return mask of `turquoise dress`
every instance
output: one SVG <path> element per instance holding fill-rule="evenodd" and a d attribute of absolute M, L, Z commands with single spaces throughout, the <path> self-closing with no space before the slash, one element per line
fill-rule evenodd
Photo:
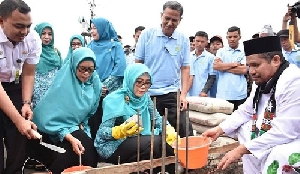
<path fill-rule="evenodd" d="M 147 72 L 151 78 L 149 70 L 144 64 L 132 64 L 127 67 L 124 74 L 123 87 L 106 96 L 103 101 L 103 113 L 102 122 L 97 132 L 96 138 L 94 144 L 99 155 L 105 159 L 109 158 L 126 138 L 117 140 L 112 137 L 112 127 L 122 124 L 126 120 L 133 115 L 137 114 L 137 109 L 139 111 L 143 125 L 143 131 L 141 131 L 141 135 L 151 135 L 151 125 L 153 118 L 153 103 L 149 95 L 146 93 L 141 97 L 136 97 L 133 92 L 134 85 L 138 77 Z M 162 118 L 156 110 L 154 132 L 155 136 L 161 134 L 162 130 Z M 128 102 L 126 98 L 130 100 Z"/>
<path fill-rule="evenodd" d="M 84 47 L 74 50 L 72 57 L 68 62 L 64 64 L 55 77 L 52 84 L 43 97 L 33 110 L 34 114 L 33 121 L 41 132 L 48 134 L 53 142 L 62 142 L 67 134 L 70 134 L 80 129 L 79 125 L 82 124 L 84 128 L 84 132 L 90 137 L 90 129 L 88 125 L 88 120 L 95 112 L 98 107 L 100 97 L 102 90 L 102 85 L 96 72 L 94 71 L 86 82 L 79 81 L 76 75 L 77 68 L 80 63 L 85 60 L 91 60 L 95 62 L 95 55 L 90 49 Z"/>
<path fill-rule="evenodd" d="M 37 25 L 35 29 L 41 38 L 42 34 L 42 33 L 45 28 L 50 28 L 52 31 L 52 38 L 51 42 L 47 45 L 42 44 L 42 52 L 40 56 L 40 60 L 37 66 L 35 74 L 35 78 L 33 94 L 33 106 L 34 108 L 44 95 L 45 93 L 49 88 L 58 70 L 61 68 L 62 64 L 62 60 L 60 52 L 55 48 L 54 47 L 54 32 L 51 25 L 48 23 L 43 22 Z"/>
<path fill-rule="evenodd" d="M 126 65 L 126 60 L 122 45 L 119 41 L 115 30 L 111 22 L 104 18 L 98 18 L 90 20 L 96 27 L 100 37 L 99 40 L 93 40 L 89 43 L 87 47 L 91 49 L 95 53 L 97 65 L 98 66 L 96 70 L 103 85 L 108 88 L 108 92 L 110 93 L 122 87 L 123 78 Z"/>

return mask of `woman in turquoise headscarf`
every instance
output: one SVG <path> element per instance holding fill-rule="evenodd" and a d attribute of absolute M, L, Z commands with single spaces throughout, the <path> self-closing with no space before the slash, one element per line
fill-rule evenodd
<path fill-rule="evenodd" d="M 119 41 L 115 30 L 111 22 L 104 18 L 97 18 L 91 20 L 91 35 L 93 39 L 88 45 L 94 52 L 96 56 L 96 61 L 99 68 L 96 70 L 100 78 L 101 82 L 105 85 L 108 90 L 108 92 L 112 92 L 121 87 L 122 87 L 122 83 L 125 67 L 126 69 L 126 60 L 123 49 L 122 45 Z"/>
<path fill-rule="evenodd" d="M 146 93 L 151 85 L 151 76 L 148 68 L 143 64 L 132 64 L 127 67 L 124 75 L 123 88 L 120 89 L 106 96 L 103 101 L 103 119 L 96 136 L 94 144 L 99 155 L 109 163 L 118 164 L 118 158 L 120 155 L 120 162 L 125 163 L 137 161 L 137 139 L 138 129 L 140 129 L 140 145 L 141 153 L 140 160 L 147 160 L 150 158 L 151 126 L 153 115 L 153 103 L 149 95 Z M 156 110 L 154 132 L 154 158 L 160 158 L 162 154 L 162 135 L 161 137 L 162 129 L 162 118 Z M 170 156 L 174 155 L 174 150 L 170 145 L 176 140 L 177 134 L 172 126 L 167 122 L 167 140 L 166 155 Z M 126 121 L 127 119 L 135 117 L 139 111 L 141 123 L 137 125 L 136 121 Z M 166 167 L 169 173 L 174 173 L 174 165 L 170 165 Z M 160 169 L 156 168 L 154 173 L 158 173 Z"/>
<path fill-rule="evenodd" d="M 81 47 L 85 47 L 85 40 L 83 36 L 79 35 L 74 35 L 70 38 L 69 49 L 67 56 L 64 60 L 64 63 L 66 63 L 71 57 L 74 50 Z"/>
<path fill-rule="evenodd" d="M 43 136 L 43 141 L 52 144 L 62 147 L 67 150 L 63 154 L 52 151 L 42 146 L 37 142 L 33 140 L 29 142 L 29 156 L 42 162 L 54 173 L 60 173 L 66 168 L 73 166 L 78 165 L 78 155 L 82 155 L 82 165 L 96 167 L 97 163 L 97 157 L 93 142 L 90 136 L 90 131 L 87 123 L 89 118 L 94 114 L 97 108 L 102 90 L 101 83 L 97 74 L 94 70 L 96 65 L 94 53 L 88 48 L 83 47 L 77 49 L 73 52 L 72 57 L 66 64 L 64 64 L 55 77 L 51 86 L 44 96 L 34 109 L 34 116 L 33 121 L 37 126 L 39 131 Z M 79 129 L 82 124 L 84 129 Z"/>
<path fill-rule="evenodd" d="M 126 60 L 122 45 L 119 41 L 117 34 L 111 22 L 104 18 L 97 18 L 91 20 L 91 35 L 94 39 L 88 44 L 88 48 L 92 49 L 96 56 L 97 68 L 96 70 L 104 87 L 103 90 L 103 97 L 108 93 L 110 93 L 122 87 L 123 78 L 124 74 L 124 71 L 126 67 Z M 101 122 L 102 110 L 102 100 L 101 98 L 99 105 L 100 106 L 97 111 L 94 117 L 91 118 L 90 123 L 92 137 L 94 140 L 97 131 Z"/>
<path fill-rule="evenodd" d="M 33 107 L 35 107 L 37 103 L 38 103 L 50 86 L 55 75 L 62 65 L 62 61 L 60 53 L 55 47 L 54 49 L 54 32 L 51 25 L 48 23 L 44 22 L 39 24 L 34 28 L 39 35 L 42 41 L 42 53 L 41 53 L 39 62 L 37 65 L 36 70 L 34 87 L 33 96 Z"/>

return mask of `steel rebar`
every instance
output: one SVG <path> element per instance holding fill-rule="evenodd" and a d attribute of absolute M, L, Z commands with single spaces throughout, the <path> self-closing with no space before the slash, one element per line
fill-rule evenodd
<path fill-rule="evenodd" d="M 187 105 L 187 108 L 185 112 L 186 122 L 186 172 L 184 173 L 188 174 L 188 173 L 189 159 L 188 161 L 189 153 L 188 149 L 189 147 L 189 105 Z"/>
<path fill-rule="evenodd" d="M 152 121 L 151 136 L 151 144 L 150 148 L 151 146 L 150 155 L 150 174 L 153 174 L 153 157 L 154 141 L 154 130 L 155 126 L 156 112 L 156 97 L 154 97 L 153 100 L 153 106 Z"/>
<path fill-rule="evenodd" d="M 165 163 L 166 153 L 166 126 L 168 114 L 168 110 L 169 109 L 165 108 L 165 113 L 163 117 L 162 133 L 162 160 L 161 173 L 164 174 L 165 174 L 165 165 L 166 161 Z"/>
<path fill-rule="evenodd" d="M 137 160 L 138 174 L 139 174 L 140 170 L 139 161 L 140 163 L 140 124 L 139 126 L 140 120 L 140 111 L 138 108 L 137 113 L 138 117 L 137 121 L 138 127 L 138 132 L 137 139 L 138 137 L 137 146 Z"/>
<path fill-rule="evenodd" d="M 180 118 L 180 91 L 178 88 L 176 100 L 177 100 L 177 112 L 176 116 L 177 114 L 176 119 L 176 130 L 177 134 L 179 134 L 179 130 Z M 177 137 L 176 141 L 175 154 L 175 174 L 178 174 L 179 173 L 178 168 L 179 168 L 178 153 L 178 145 L 179 145 L 178 141 L 179 141 Z"/>

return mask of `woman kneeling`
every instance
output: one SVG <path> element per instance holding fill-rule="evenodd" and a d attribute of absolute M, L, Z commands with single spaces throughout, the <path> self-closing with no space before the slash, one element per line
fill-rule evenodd
<path fill-rule="evenodd" d="M 146 93 L 151 85 L 151 76 L 148 68 L 142 64 L 134 64 L 127 67 L 125 71 L 123 84 L 122 88 L 108 95 L 103 101 L 103 115 L 102 122 L 97 133 L 94 144 L 100 156 L 106 159 L 106 162 L 118 164 L 118 159 L 120 159 L 120 163 L 128 163 L 137 161 L 137 135 L 140 131 L 140 160 L 150 160 L 151 135 L 152 119 L 155 118 L 154 133 L 154 143 L 153 158 L 162 158 L 162 118 L 157 111 L 155 117 L 153 117 L 153 103 L 149 95 Z M 170 145 L 177 139 L 177 134 L 172 126 L 167 122 L 166 131 L 166 140 L 166 156 L 174 156 L 174 150 Z M 173 174 L 176 166 L 172 164 L 167 166 L 166 167 L 166 171 Z M 140 124 L 136 120 L 129 121 L 139 113 L 140 113 Z M 160 172 L 160 168 L 155 168 L 154 173 Z"/>

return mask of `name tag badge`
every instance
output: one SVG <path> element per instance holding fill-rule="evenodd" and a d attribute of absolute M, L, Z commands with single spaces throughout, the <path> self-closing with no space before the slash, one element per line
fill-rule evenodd
<path fill-rule="evenodd" d="M 0 60 L 6 59 L 5 55 L 3 55 L 3 51 L 0 51 Z"/>
<path fill-rule="evenodd" d="M 16 61 L 18 65 L 18 66 L 15 73 L 15 84 L 19 84 L 20 80 L 20 72 L 22 60 L 20 58 L 16 60 Z"/>
<path fill-rule="evenodd" d="M 15 74 L 16 72 L 15 77 L 15 84 L 19 84 L 20 80 L 20 70 L 18 69 L 16 69 L 16 70 Z"/>

